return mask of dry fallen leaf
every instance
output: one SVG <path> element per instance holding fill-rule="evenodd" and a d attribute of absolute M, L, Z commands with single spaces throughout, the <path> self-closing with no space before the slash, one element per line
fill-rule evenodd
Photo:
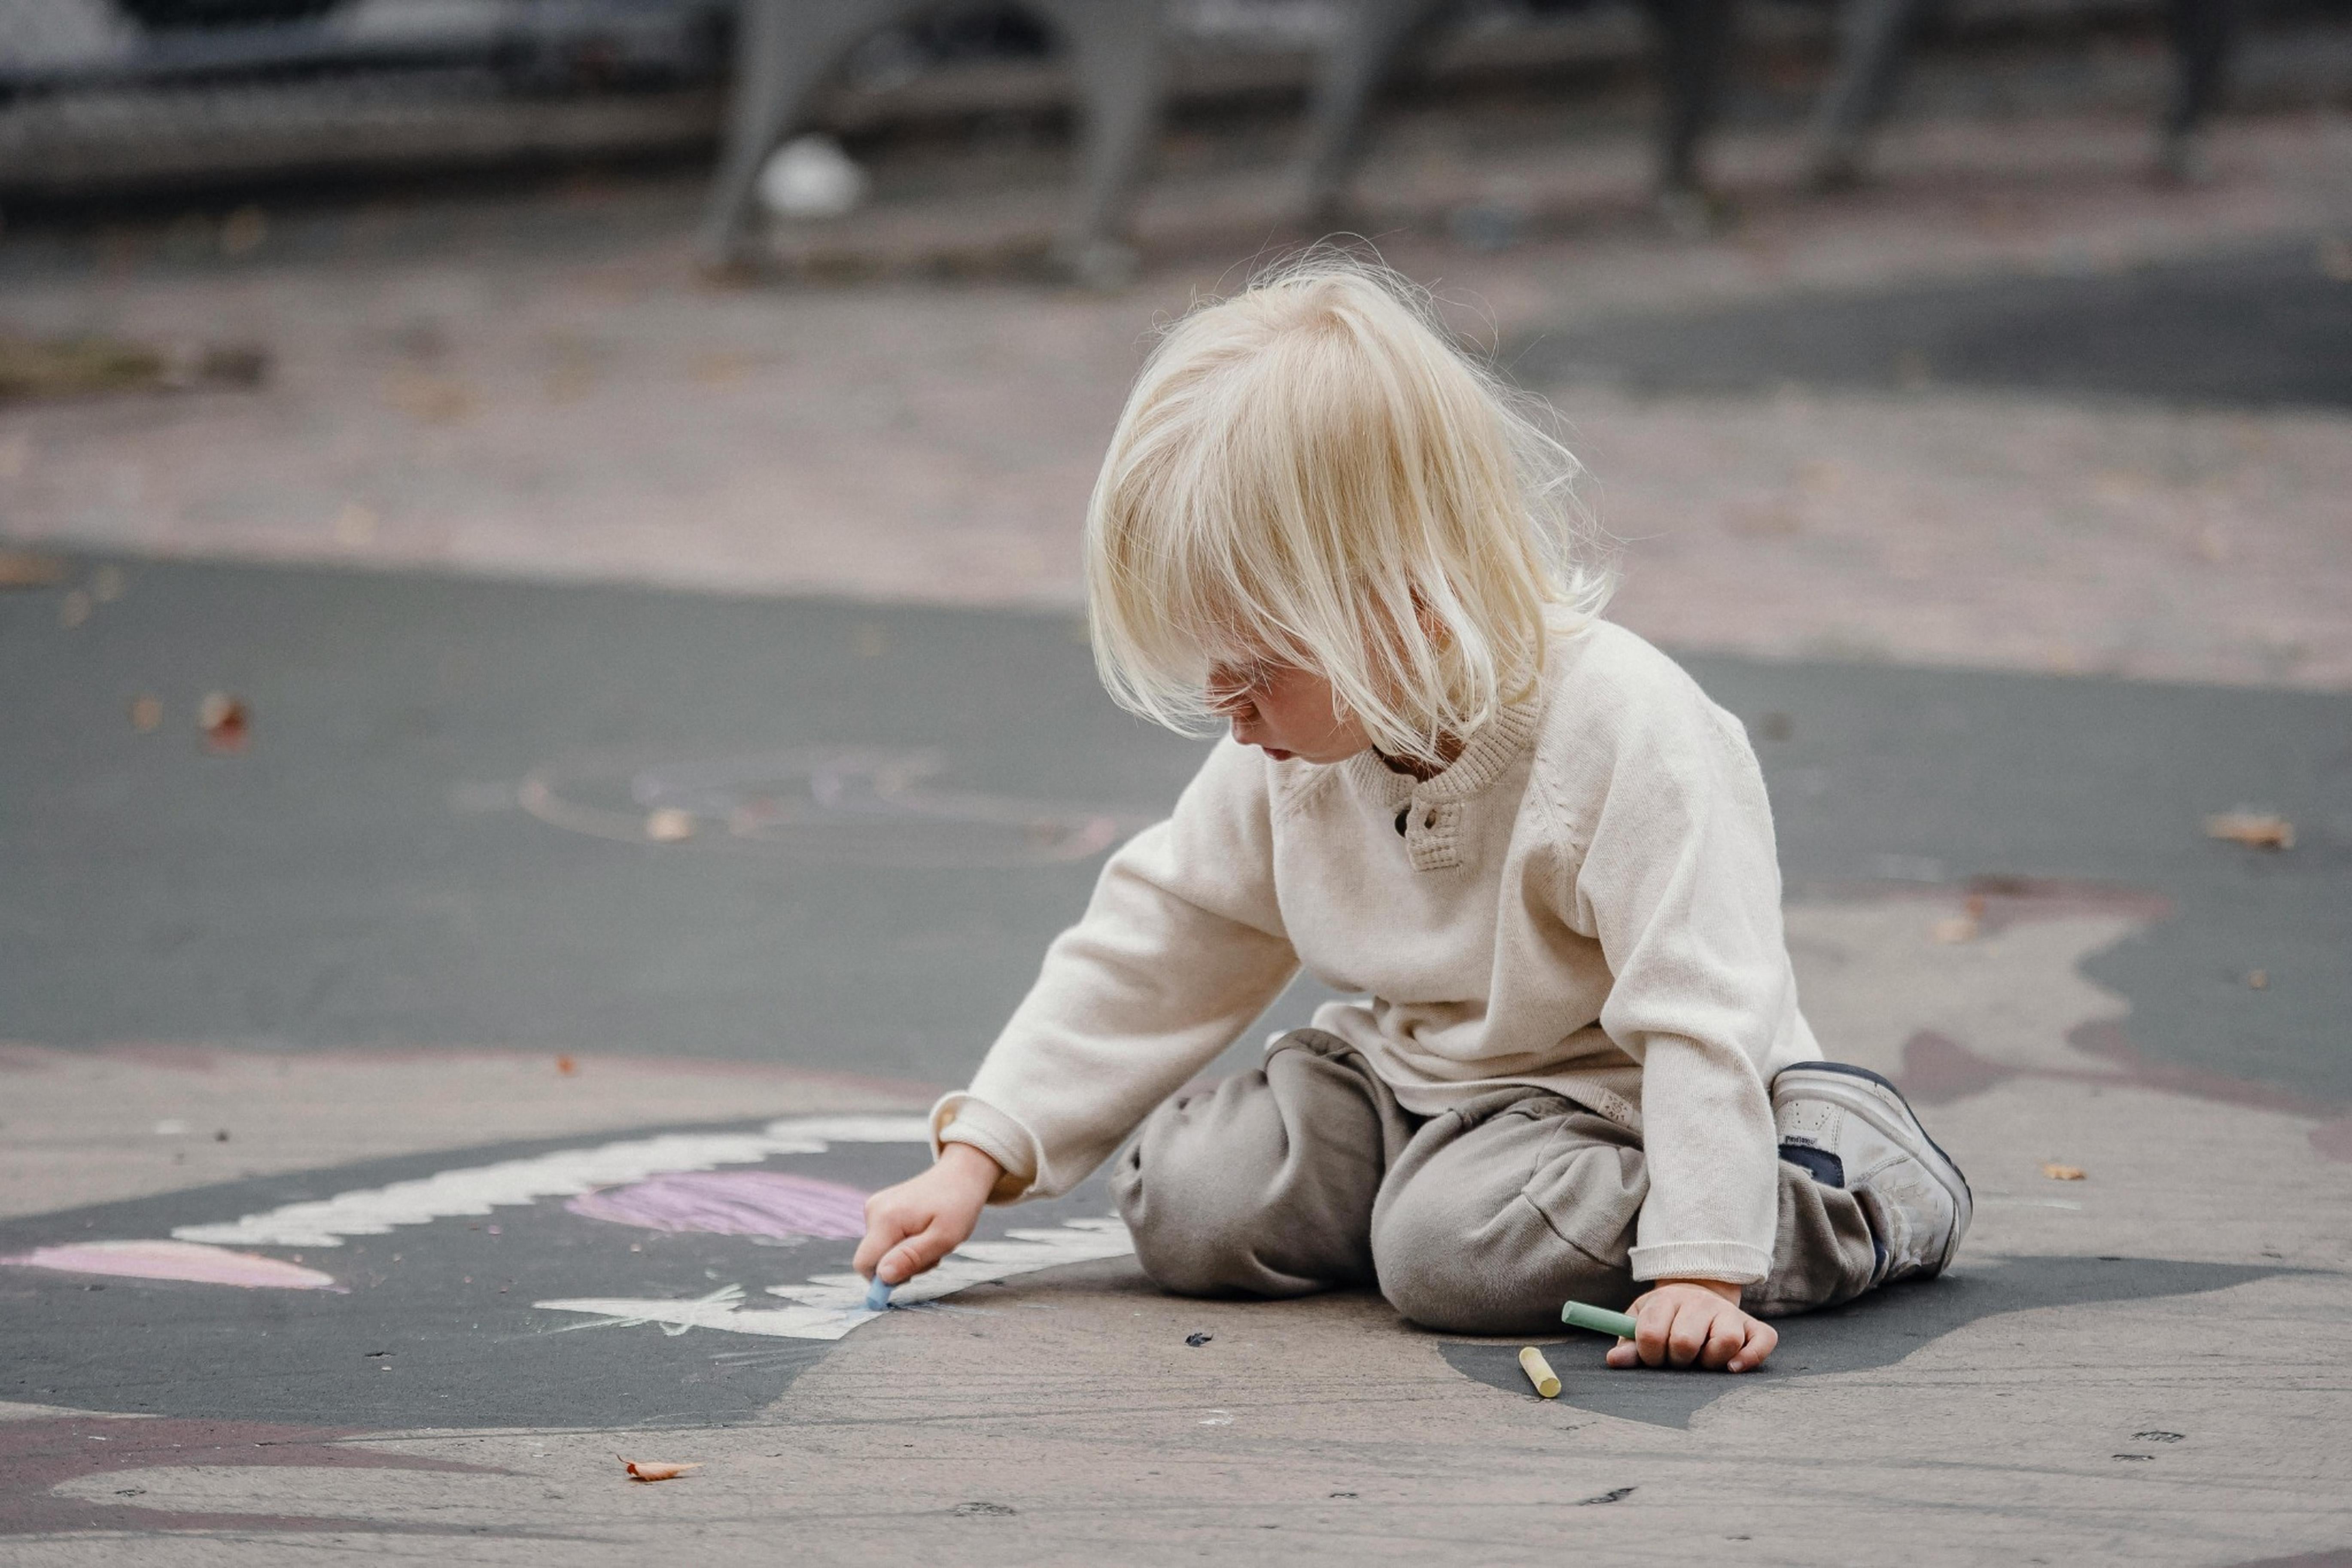
<path fill-rule="evenodd" d="M 667 843 L 683 841 L 693 837 L 697 829 L 697 819 L 691 812 L 674 807 L 661 807 L 649 812 L 645 822 L 645 831 L 647 837 L 656 842 Z"/>
<path fill-rule="evenodd" d="M 2209 837 L 2238 843 L 2253 847 L 2278 850 L 2292 848 L 2294 841 L 2294 825 L 2281 816 L 2242 809 L 2207 817 L 2204 829 Z"/>
<path fill-rule="evenodd" d="M 244 701 L 228 694 L 215 691 L 206 694 L 199 705 L 197 719 L 207 750 L 225 754 L 243 752 L 249 741 L 249 715 Z"/>
<path fill-rule="evenodd" d="M 33 588 L 51 585 L 62 580 L 68 573 L 68 563 L 59 557 L 22 551 L 0 550 L 0 589 Z"/>
<path fill-rule="evenodd" d="M 1967 898 L 1962 914 L 1938 921 L 1932 929 L 1933 939 L 1941 943 L 1957 944 L 1972 941 L 1980 934 L 1982 919 L 1987 905 L 1982 895 L 1973 894 Z"/>
<path fill-rule="evenodd" d="M 458 424 L 473 416 L 479 402 L 473 388 L 462 380 L 402 367 L 386 377 L 383 384 L 384 401 L 425 423 L 440 425 Z"/>
<path fill-rule="evenodd" d="M 2045 1177 L 2058 1181 L 2081 1181 L 2086 1178 L 2086 1171 L 2077 1166 L 2054 1163 L 2045 1163 L 2041 1169 Z"/>
<path fill-rule="evenodd" d="M 143 733 L 154 731 L 161 724 L 163 715 L 163 706 L 161 700 L 152 695 L 140 695 L 130 704 L 130 718 L 134 730 Z"/>
<path fill-rule="evenodd" d="M 556 1069 L 561 1076 L 571 1076 L 576 1073 L 577 1066 L 573 1058 L 568 1055 L 559 1055 L 555 1059 Z"/>
<path fill-rule="evenodd" d="M 648 1482 L 677 1479 L 700 1467 L 699 1463 L 681 1463 L 630 1460 L 618 1455 L 629 1478 L 635 1481 Z"/>

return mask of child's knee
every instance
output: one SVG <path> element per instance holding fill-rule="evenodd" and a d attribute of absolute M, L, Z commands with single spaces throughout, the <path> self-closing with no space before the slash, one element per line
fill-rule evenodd
<path fill-rule="evenodd" d="M 1133 1238 L 1139 1263 L 1154 1282 L 1177 1294 L 1207 1296 L 1240 1293 L 1287 1297 L 1329 1287 L 1332 1279 L 1283 1265 L 1298 1249 L 1303 1216 L 1284 1213 L 1281 1141 L 1268 1140 L 1247 1101 L 1266 1093 L 1254 1073 L 1208 1094 L 1165 1103 L 1151 1114 L 1113 1172 L 1111 1190 Z"/>
<path fill-rule="evenodd" d="M 1438 1331 L 1481 1334 L 1535 1333 L 1557 1328 L 1561 1304 L 1571 1299 L 1615 1304 L 1629 1294 L 1626 1269 L 1562 1239 L 1525 1195 L 1515 1194 L 1499 1208 L 1465 1205 L 1460 1194 L 1406 1191 L 1384 1207 L 1373 1228 L 1373 1250 L 1381 1292 L 1404 1318 Z"/>
<path fill-rule="evenodd" d="M 1138 1260 L 1153 1280 L 1178 1293 L 1290 1296 L 1370 1279 L 1370 1215 L 1383 1163 L 1380 1121 L 1369 1107 L 1271 1086 L 1265 1073 L 1251 1072 L 1230 1079 L 1211 1092 L 1166 1102 L 1150 1115 L 1112 1173 L 1112 1192 L 1134 1237 Z"/>
<path fill-rule="evenodd" d="M 1186 1117 L 1184 1101 L 1169 1101 L 1154 1111 L 1113 1168 L 1110 1184 L 1115 1202 L 1132 1236 L 1139 1264 L 1156 1284 L 1179 1294 L 1207 1295 L 1231 1291 L 1231 1239 L 1244 1227 L 1244 1190 L 1233 1181 L 1234 1150 L 1221 1150 L 1198 1120 Z"/>

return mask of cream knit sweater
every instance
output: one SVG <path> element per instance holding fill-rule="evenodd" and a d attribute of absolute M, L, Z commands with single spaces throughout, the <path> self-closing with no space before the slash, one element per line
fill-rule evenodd
<path fill-rule="evenodd" d="M 1632 1258 L 1635 1279 L 1706 1278 L 1745 1284 L 1768 1273 L 1777 1218 L 1776 1136 L 1766 1087 L 1776 1069 L 1821 1054 L 1796 1002 L 1769 801 L 1744 731 L 1677 666 L 1631 631 L 1593 622 L 1555 633 L 1540 692 L 1483 727 L 1445 771 L 1419 783 L 1368 751 L 1337 765 L 1275 762 L 1228 739 L 1217 745 L 1168 820 L 1136 836 L 1108 860 L 1083 920 L 1052 943 L 1038 978 L 964 1091 L 945 1096 L 932 1114 L 937 1137 L 978 1146 L 1006 1170 L 994 1200 L 1064 1193 L 1105 1160 L 1144 1117 L 1246 1028 L 1301 967 L 1356 1000 L 1325 1004 L 1313 1023 L 1360 1049 L 1410 1111 L 1433 1115 L 1496 1085 L 1538 1084 L 1642 1133 L 1650 1184 Z"/>

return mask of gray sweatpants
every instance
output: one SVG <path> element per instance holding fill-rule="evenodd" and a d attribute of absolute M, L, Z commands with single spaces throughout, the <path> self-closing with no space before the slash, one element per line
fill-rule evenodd
<path fill-rule="evenodd" d="M 1648 1182 L 1639 1136 L 1568 1100 L 1533 1087 L 1498 1089 L 1431 1119 L 1405 1112 L 1363 1057 L 1333 1035 L 1310 1029 L 1283 1036 L 1260 1068 L 1157 1108 L 1116 1167 L 1111 1186 L 1147 1274 L 1178 1294 L 1287 1297 L 1372 1283 L 1406 1319 L 1442 1331 L 1517 1335 L 1558 1329 L 1559 1305 L 1570 1300 L 1616 1307 L 1639 1293 L 1628 1259 Z M 1875 1269 L 1871 1231 L 1857 1198 L 1785 1162 L 1780 1165 L 1779 1221 L 1770 1275 L 1746 1289 L 1742 1305 L 1760 1315 L 1781 1315 L 1840 1302 L 1865 1290 Z"/>

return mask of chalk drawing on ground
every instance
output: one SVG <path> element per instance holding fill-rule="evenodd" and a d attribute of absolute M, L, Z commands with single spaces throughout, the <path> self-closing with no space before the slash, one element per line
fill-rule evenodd
<path fill-rule="evenodd" d="M 185 1241 L 130 1239 L 78 1242 L 40 1247 L 0 1258 L 0 1264 L 74 1273 L 163 1281 L 229 1285 L 251 1289 L 341 1289 L 332 1276 L 294 1262 Z"/>
<path fill-rule="evenodd" d="M 701 841 L 781 852 L 799 859 L 928 868 L 984 868 L 1086 859 L 1157 819 L 1160 813 L 1021 798 L 946 784 L 949 762 L 940 751 L 817 745 L 730 757 L 655 760 L 608 756 L 551 763 L 532 770 L 518 786 L 517 804 L 544 822 L 573 831 L 627 843 Z"/>
<path fill-rule="evenodd" d="M 498 1206 L 527 1205 L 550 1197 L 572 1198 L 672 1173 L 706 1171 L 730 1164 L 756 1164 L 776 1155 L 823 1153 L 835 1142 L 928 1142 L 927 1119 L 908 1114 L 784 1118 L 756 1132 L 673 1133 L 438 1173 L 432 1176 L 340 1194 L 331 1198 L 294 1203 L 228 1222 L 177 1226 L 172 1233 L 177 1239 L 234 1246 L 337 1247 L 348 1237 L 384 1235 L 396 1226 L 420 1225 L 445 1218 L 488 1216 Z"/>
<path fill-rule="evenodd" d="M 202 1419 L 283 1420 L 359 1426 L 620 1426 L 677 1419 L 732 1421 L 764 1406 L 865 1322 L 864 1282 L 849 1270 L 866 1194 L 917 1173 L 931 1158 L 925 1118 L 902 1114 L 754 1120 L 731 1126 L 658 1129 L 373 1162 L 0 1222 L 0 1267 L 13 1302 L 10 1379 L 45 1405 Z M 934 1275 L 908 1285 L 898 1299 L 919 1309 L 954 1291 L 1040 1268 L 1129 1255 L 1100 1178 L 1077 1192 L 982 1216 L 981 1232 Z"/>
<path fill-rule="evenodd" d="M 853 1272 L 815 1275 L 805 1283 L 769 1286 L 766 1292 L 796 1303 L 783 1308 L 748 1306 L 740 1286 L 731 1286 L 689 1300 L 606 1298 L 534 1301 L 539 1310 L 591 1315 L 599 1321 L 567 1328 L 659 1325 L 667 1334 L 704 1328 L 752 1335 L 832 1341 L 896 1309 L 940 1300 L 975 1286 L 1059 1266 L 1131 1256 L 1134 1247 L 1126 1226 L 1114 1217 L 1070 1219 L 1058 1227 L 1013 1229 L 1002 1240 L 968 1243 L 928 1273 L 898 1289 L 892 1308 L 879 1312 L 864 1308 L 866 1280 Z"/>
<path fill-rule="evenodd" d="M 564 1206 L 569 1212 L 585 1217 L 656 1230 L 760 1237 L 772 1240 L 856 1239 L 864 1235 L 864 1190 L 783 1171 L 674 1172 L 573 1197 Z"/>

